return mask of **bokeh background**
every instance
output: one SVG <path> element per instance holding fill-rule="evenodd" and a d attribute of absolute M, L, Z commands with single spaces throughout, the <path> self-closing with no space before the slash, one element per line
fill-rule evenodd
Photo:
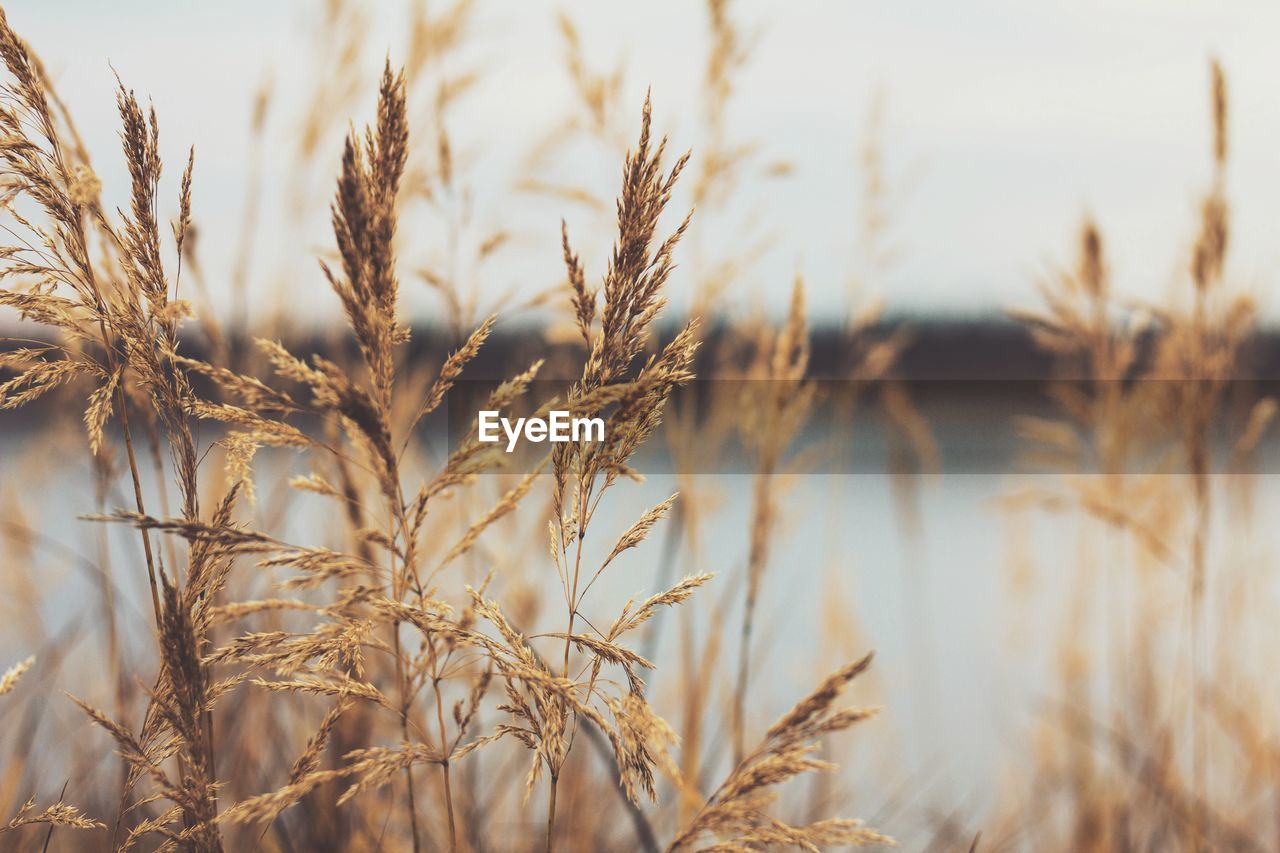
<path fill-rule="evenodd" d="M 1276 70 L 1272 35 L 1280 25 L 1280 11 L 1269 3 L 1160 2 L 798 3 L 785 7 L 745 0 L 731 7 L 750 58 L 735 73 L 723 125 L 732 144 L 754 146 L 764 174 L 744 175 L 734 210 L 756 216 L 775 244 L 743 284 L 781 312 L 794 271 L 804 271 L 817 316 L 843 309 L 865 214 L 862 163 L 870 141 L 882 149 L 895 262 L 876 285 L 897 313 L 978 315 L 1035 298 L 1028 284 L 1067 249 L 1082 211 L 1091 210 L 1122 251 L 1113 260 L 1117 288 L 1147 298 L 1162 297 L 1181 268 L 1179 250 L 1194 234 L 1195 189 L 1207 180 L 1211 129 L 1204 120 L 1207 60 L 1219 55 L 1232 77 L 1233 266 L 1261 292 L 1277 260 L 1275 192 L 1280 176 L 1273 151 L 1280 115 L 1270 84 Z M 7 7 L 16 27 L 38 45 L 62 93 L 75 106 L 90 150 L 113 152 L 117 133 L 112 72 L 156 103 L 174 151 L 195 143 L 199 153 L 201 226 L 211 246 L 237 246 L 250 179 L 244 164 L 260 162 L 262 211 L 255 232 L 256 268 L 290 268 L 298 255 L 327 244 L 324 209 L 312 210 L 302 234 L 285 231 L 299 132 L 314 101 L 318 76 L 340 63 L 318 38 L 330 4 L 230 2 L 214 5 L 17 1 Z M 565 15 L 579 31 L 582 59 L 596 74 L 619 75 L 616 120 L 630 120 L 648 87 L 676 149 L 703 143 L 708 17 L 700 3 L 660 2 L 642 5 L 531 2 L 476 4 L 459 49 L 435 58 L 452 77 L 478 75 L 450 118 L 450 133 L 465 168 L 477 219 L 553 247 L 559 218 L 576 212 L 517 191 L 529 179 L 528 152 L 578 109 L 558 18 Z M 364 4 L 342 18 L 331 38 L 347 49 L 355 72 L 372 82 L 386 57 L 404 58 L 415 13 L 407 3 Z M 609 187 L 617 167 L 608 159 L 546 166 L 533 178 Z M 540 267 L 531 251 L 491 272 L 502 283 L 543 281 L 560 274 L 550 251 Z M 222 251 L 207 258 L 215 304 L 226 311 L 235 256 Z M 371 105 L 371 86 L 352 82 L 329 105 L 340 115 L 359 115 Z M 694 221 L 710 242 L 732 239 L 734 223 L 711 214 Z M 335 118 L 319 145 L 321 162 L 334 162 L 347 123 Z M 104 156 L 97 165 L 109 194 L 124 187 L 123 162 Z M 269 92 L 270 105 L 262 135 L 251 132 L 256 93 Z M 334 306 L 324 293 L 298 306 L 321 321 Z M 769 180 L 768 165 L 789 164 L 787 175 Z M 425 80 L 415 97 L 432 96 Z"/>

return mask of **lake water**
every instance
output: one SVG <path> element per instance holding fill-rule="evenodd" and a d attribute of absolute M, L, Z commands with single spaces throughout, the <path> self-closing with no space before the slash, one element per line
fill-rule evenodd
<path fill-rule="evenodd" d="M 761 598 L 755 657 L 767 677 L 757 677 L 753 687 L 753 723 L 761 729 L 834 667 L 873 648 L 877 656 L 871 675 L 854 692 L 856 701 L 884 706 L 886 712 L 844 742 L 855 750 L 846 762 L 858 813 L 909 842 L 937 815 L 958 812 L 975 828 L 1031 753 L 1035 723 L 1047 702 L 1063 698 L 1054 654 L 1069 623 L 1069 601 L 1090 543 L 1106 542 L 1106 534 L 1073 514 L 1006 513 L 997 504 L 1003 496 L 1055 482 L 1045 475 L 1019 473 L 1016 442 L 1007 420 L 963 410 L 949 417 L 933 411 L 940 466 L 910 480 L 911 512 L 906 511 L 885 464 L 867 464 L 861 473 L 825 473 L 820 460 L 778 481 L 779 518 Z M 752 503 L 753 475 L 719 469 L 693 477 L 694 491 L 704 509 L 696 557 L 686 536 L 671 543 L 670 521 L 639 548 L 620 557 L 591 595 L 603 613 L 615 613 L 627 596 L 646 596 L 687 572 L 715 571 L 720 579 L 689 605 L 700 640 L 718 630 L 726 658 L 719 679 L 727 690 L 737 641 Z M 98 615 L 92 604 L 99 590 L 70 554 L 92 558 L 99 538 L 94 525 L 74 519 L 96 508 L 84 452 L 69 444 L 64 456 L 38 453 L 46 433 L 27 419 L 0 430 L 0 484 L 22 484 L 24 521 L 41 533 L 32 553 L 46 584 L 61 592 L 39 611 L 50 633 Z M 679 488 L 679 477 L 655 464 L 643 484 L 621 483 L 602 504 L 595 528 L 620 533 L 644 511 Z M 678 700 L 673 664 L 681 655 L 679 631 L 665 629 L 650 651 L 659 665 L 650 685 L 660 712 Z M 258 522 L 300 542 L 325 540 L 324 520 L 297 503 L 283 515 Z M 29 655 L 28 625 L 16 618 L 0 629 L 0 664 Z M 1280 499 L 1275 475 L 1251 478 L 1257 518 L 1275 517 Z M 259 511 L 274 504 L 271 473 L 276 465 L 305 471 L 294 454 L 276 454 L 261 464 Z M 145 584 L 140 576 L 119 578 L 129 613 L 146 625 Z M 116 569 L 137 560 L 137 541 L 121 528 L 109 534 Z M 1240 544 L 1230 540 L 1231 518 L 1215 520 L 1216 554 Z M 559 585 L 543 549 L 527 559 L 544 561 L 547 595 L 553 598 Z M 868 429 L 869 459 L 884 455 L 882 439 Z M 831 434 L 808 434 L 802 443 L 830 444 Z M 135 631 L 131 645 L 145 650 L 148 637 Z M 918 792 L 901 805 L 899 795 L 908 788 Z M 1271 553 L 1265 538 L 1252 553 Z M 27 567 L 10 564 L 10 577 Z M 118 492 L 109 504 L 125 505 Z M 1095 622 L 1079 629 L 1097 633 Z"/>

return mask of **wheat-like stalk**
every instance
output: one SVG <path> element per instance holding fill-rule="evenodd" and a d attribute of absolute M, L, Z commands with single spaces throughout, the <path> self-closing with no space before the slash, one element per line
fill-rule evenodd
<path fill-rule="evenodd" d="M 659 428 L 672 393 L 692 380 L 700 338 L 696 319 L 664 336 L 658 323 L 689 216 L 667 228 L 664 219 L 690 155 L 669 159 L 645 99 L 637 141 L 624 158 L 613 243 L 599 286 L 593 286 L 561 223 L 569 309 L 585 352 L 564 398 L 533 401 L 535 415 L 557 408 L 607 421 L 603 440 L 561 443 L 518 478 L 496 473 L 504 458 L 470 430 L 440 459 L 426 464 L 414 436 L 442 409 L 495 330 L 496 317 L 477 322 L 431 372 L 408 363 L 409 329 L 401 302 L 401 209 L 425 185 L 449 188 L 458 180 L 450 139 L 437 135 L 431 174 L 410 174 L 411 115 L 405 74 L 384 66 L 373 122 L 345 137 L 330 211 L 335 252 L 321 260 L 321 274 L 340 303 L 353 353 L 307 354 L 274 338 L 259 338 L 249 354 L 213 319 L 201 323 L 208 350 L 187 346 L 193 304 L 179 298 L 185 275 L 202 285 L 194 242 L 199 176 L 194 149 L 186 151 L 171 229 L 161 219 L 162 146 L 157 115 L 121 82 L 116 92 L 129 200 L 112 213 L 67 114 L 28 47 L 0 17 L 0 55 L 7 72 L 0 101 L 0 153 L 7 246 L 0 247 L 0 302 L 26 323 L 54 329 L 57 340 L 1 353 L 0 409 L 16 409 L 54 394 L 83 394 L 83 428 L 97 474 L 99 510 L 87 519 L 131 528 L 142 551 L 156 655 L 137 726 L 130 723 L 127 686 L 118 689 L 116 713 L 74 700 L 113 743 L 125 767 L 110 846 L 217 851 L 269 834 L 286 847 L 295 810 L 309 815 L 308 844 L 340 830 L 347 844 L 372 846 L 387 831 L 407 847 L 485 847 L 477 777 L 490 754 L 527 762 L 526 773 L 495 775 L 489 786 L 545 797 L 544 848 L 589 844 L 587 829 L 565 825 L 564 797 L 579 799 L 594 783 L 578 736 L 594 744 L 644 846 L 655 850 L 663 823 L 649 805 L 674 792 L 685 804 L 702 798 L 675 758 L 679 740 L 648 694 L 645 679 L 656 664 L 629 644 L 665 609 L 687 605 L 714 574 L 699 570 L 636 599 L 605 603 L 595 585 L 663 525 L 682 499 L 673 494 L 595 545 L 604 494 L 638 476 L 632 458 Z M 886 839 L 847 820 L 793 826 L 770 814 L 774 785 L 824 765 L 808 756 L 819 739 L 869 716 L 833 704 L 869 659 L 836 674 L 772 728 L 678 836 L 672 849 L 715 835 L 729 845 L 867 843 Z M 769 411 L 747 588 L 748 615 L 759 593 L 771 527 L 769 474 L 807 411 L 807 331 L 799 284 L 790 319 L 760 354 L 780 391 Z M 260 511 L 263 448 L 291 449 L 312 469 L 287 481 L 295 493 L 330 502 L 344 521 L 344 535 L 301 542 L 278 531 Z M 549 536 L 549 554 L 527 561 L 562 598 L 563 612 L 548 626 L 520 602 L 516 580 L 493 571 L 475 575 L 494 531 L 525 516 Z M 246 778 L 242 756 L 269 743 L 256 725 L 309 733 L 291 761 Z M 725 8 L 713 5 L 717 45 L 707 84 L 715 99 L 727 98 L 729 68 L 742 62 Z M 31 799 L 0 832 L 38 824 L 86 830 L 106 828 L 63 801 L 39 812 Z M 462 4 L 440 18 L 424 19 L 409 67 L 426 67 L 425 48 L 454 43 L 468 16 Z M 540 359 L 494 388 L 485 407 L 504 412 L 521 408 L 544 364 Z M 117 434 L 122 444 L 133 505 L 107 511 Z M 482 498 L 483 474 L 508 484 L 473 514 L 455 511 Z M 474 307 L 452 284 L 451 323 L 461 329 Z M 0 677 L 0 695 L 9 694 L 33 663 L 28 659 Z M 744 633 L 739 705 L 746 697 L 750 620 Z M 529 509 L 541 494 L 549 513 Z"/>

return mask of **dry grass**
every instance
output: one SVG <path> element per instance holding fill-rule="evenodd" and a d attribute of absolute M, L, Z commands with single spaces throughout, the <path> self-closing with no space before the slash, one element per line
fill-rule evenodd
<path fill-rule="evenodd" d="M 1233 684 L 1246 666 L 1229 652 L 1254 610 L 1210 613 L 1210 607 L 1237 607 L 1248 582 L 1215 565 L 1213 535 L 1226 487 L 1247 492 L 1249 479 L 1230 476 L 1249 470 L 1251 456 L 1276 409 L 1272 398 L 1255 399 L 1223 440 L 1221 412 L 1250 399 L 1238 377 L 1250 373 L 1247 350 L 1256 329 L 1256 308 L 1250 296 L 1232 288 L 1226 270 L 1230 210 L 1225 188 L 1229 149 L 1226 77 L 1216 61 L 1211 67 L 1212 179 L 1199 207 L 1198 234 L 1189 254 L 1184 297 L 1170 306 L 1125 304 L 1113 294 L 1101 232 L 1091 219 L 1081 228 L 1077 266 L 1045 286 L 1046 311 L 1022 314 L 1043 348 L 1061 358 L 1065 374 L 1054 394 L 1064 416 L 1056 421 L 1026 421 L 1024 428 L 1043 461 L 1067 472 L 1058 491 L 1018 496 L 1058 512 L 1073 508 L 1100 525 L 1103 560 L 1080 569 L 1060 654 L 1063 702 L 1045 720 L 1059 742 L 1041 763 L 1023 807 L 1032 812 L 1053 802 L 1036 825 L 1011 817 L 1008 841 L 1029 835 L 1072 849 L 1264 849 L 1273 843 L 1272 829 L 1256 810 L 1270 797 L 1270 775 L 1250 776 L 1244 786 L 1229 784 L 1237 754 L 1256 762 L 1257 732 L 1243 708 L 1214 686 Z M 1081 627 L 1101 620 L 1111 647 L 1089 647 Z M 1249 521 L 1247 502 L 1232 527 L 1246 537 Z M 1172 639 L 1181 649 L 1172 659 L 1162 648 Z"/>
<path fill-rule="evenodd" d="M 370 16 L 359 3 L 333 0 L 324 9 L 286 191 L 292 242 L 306 244 L 304 222 L 327 201 L 330 232 L 317 269 L 261 270 L 255 252 L 266 167 L 250 161 L 238 246 L 213 248 L 200 241 L 200 157 L 182 146 L 177 170 L 164 168 L 159 118 L 121 81 L 116 96 L 129 197 L 106 199 L 85 146 L 34 53 L 0 16 L 0 305 L 23 329 L 0 353 L 0 410 L 39 406 L 50 424 L 0 496 L 0 536 L 12 564 L 5 590 L 25 639 L 0 679 L 6 754 L 0 762 L 0 848 L 99 850 L 811 850 L 895 842 L 845 811 L 940 850 L 1272 849 L 1280 843 L 1280 745 L 1269 661 L 1268 576 L 1241 552 L 1257 538 L 1249 473 L 1277 403 L 1242 391 L 1258 310 L 1231 276 L 1227 83 L 1220 65 L 1211 66 L 1211 170 L 1175 299 L 1136 306 L 1115 292 L 1102 228 L 1086 218 L 1073 264 L 1043 285 L 1044 308 L 1016 315 L 1062 371 L 1051 387 L 1054 417 L 1020 420 L 1029 462 L 1055 472 L 1004 502 L 1008 512 L 1048 511 L 1080 520 L 1081 552 L 1067 579 L 1051 660 L 1051 696 L 992 811 L 900 816 L 926 782 L 862 752 L 873 736 L 896 751 L 874 709 L 846 702 L 868 688 L 870 664 L 851 605 L 789 548 L 792 478 L 849 453 L 845 432 L 818 455 L 802 453 L 804 430 L 819 409 L 849 421 L 865 399 L 885 414 L 890 499 L 902 539 L 903 620 L 911 637 L 905 677 L 923 704 L 950 705 L 926 648 L 931 619 L 918 474 L 935 470 L 938 448 L 895 369 L 911 338 L 884 322 L 878 302 L 851 297 L 836 354 L 815 369 L 803 281 L 780 322 L 741 307 L 774 237 L 741 202 L 742 187 L 791 172 L 760 140 L 736 138 L 730 118 L 756 39 L 731 2 L 709 0 L 695 151 L 672 157 L 649 102 L 626 103 L 626 67 L 592 68 L 589 36 L 565 16 L 559 26 L 575 106 L 529 147 L 517 191 L 550 200 L 566 213 L 549 245 L 480 220 L 471 203 L 471 151 L 457 134 L 456 107 L 484 73 L 462 57 L 476 25 L 473 3 L 412 7 L 402 70 L 387 59 L 375 88 L 364 79 Z M 517 417 L 560 409 L 608 420 L 604 441 L 558 444 L 520 471 L 472 428 L 441 449 L 424 440 L 469 378 L 496 381 L 484 407 Z M 861 291 L 885 277 L 899 246 L 878 101 L 862 148 Z M 44 469 L 59 465 L 83 478 L 91 555 L 44 532 L 70 518 Z M 556 281 L 493 289 L 486 264 L 517 247 L 564 260 Z M 327 287 L 344 320 L 310 343 L 289 327 L 297 281 Z M 549 317 L 505 376 L 494 376 L 486 347 L 503 322 L 533 307 Z M 722 499 L 696 472 L 732 458 L 747 474 L 730 554 Z M 812 618 L 787 597 L 788 585 L 821 595 L 825 621 L 814 649 L 784 648 L 777 634 Z M 43 565 L 73 565 L 93 590 L 82 617 L 50 630 L 43 606 L 79 607 Z M 230 324 L 209 306 L 202 252 L 233 253 Z M 655 443 L 675 461 L 676 494 L 639 498 L 643 452 Z M 447 341 L 413 342 L 411 298 L 423 290 L 439 301 Z M 259 142 L 288 107 L 266 85 L 257 94 L 249 133 Z M 708 241 L 685 203 L 733 229 L 733 241 Z M 589 180 L 586 152 L 608 165 L 610 189 Z M 671 283 L 686 277 L 689 310 L 666 304 Z M 371 122 L 358 131 L 348 124 L 377 88 Z M 837 401 L 822 399 L 824 380 L 853 388 Z M 863 556 L 847 548 L 834 558 L 842 570 Z M 633 580 L 637 559 L 654 567 L 652 579 Z M 701 399 L 679 395 L 702 376 Z"/>
<path fill-rule="evenodd" d="M 359 357 L 348 363 L 296 356 L 278 341 L 258 340 L 256 356 L 232 353 L 215 323 L 204 326 L 221 363 L 184 355 L 182 325 L 196 309 L 177 297 L 199 183 L 194 149 L 181 178 L 172 235 L 162 229 L 160 121 L 121 83 L 118 104 L 131 187 L 128 205 L 112 214 L 71 126 L 27 46 L 0 21 L 0 52 L 8 72 L 1 114 L 8 235 L 1 302 L 29 324 L 56 329 L 58 342 L 7 351 L 0 402 L 16 409 L 64 386 L 83 392 L 84 430 L 105 505 L 116 471 L 114 433 L 121 435 L 133 506 L 93 517 L 133 528 L 143 553 L 157 663 L 146 684 L 117 690 L 115 715 L 75 700 L 112 741 L 123 764 L 114 808 L 91 820 L 61 801 L 42 812 L 26 802 L 5 831 L 41 824 L 85 831 L 77 846 L 215 851 L 257 845 L 334 849 L 520 846 L 495 822 L 545 814 L 539 847 L 588 849 L 606 829 L 582 809 L 601 775 L 611 779 L 644 847 L 670 831 L 672 850 L 718 838 L 718 849 L 888 842 L 853 820 L 791 824 L 772 814 L 778 784 L 829 765 L 810 757 L 820 739 L 870 715 L 833 704 L 870 659 L 837 673 L 766 732 L 761 746 L 731 763 L 726 781 L 705 798 L 673 754 L 679 739 L 650 701 L 642 674 L 654 665 L 625 643 L 663 609 L 686 605 L 713 576 L 698 572 L 643 600 L 598 604 L 587 595 L 620 555 L 641 545 L 678 500 L 676 495 L 645 512 L 604 551 L 585 545 L 605 493 L 637 476 L 629 460 L 658 427 L 671 392 L 690 380 L 698 341 L 696 320 L 662 344 L 653 333 L 688 216 L 662 237 L 662 220 L 689 155 L 666 167 L 666 141 L 653 136 L 648 102 L 623 170 L 614 244 L 600 287 L 594 289 L 565 232 L 563 247 L 571 308 L 586 354 L 565 399 L 538 403 L 608 418 L 603 442 L 562 444 L 449 539 L 436 527 L 503 459 L 471 433 L 435 467 L 416 452 L 412 434 L 441 404 L 485 343 L 495 319 L 481 321 L 430 378 L 406 369 L 396 236 L 411 141 L 404 74 L 385 68 L 373 124 L 347 137 L 331 207 L 336 258 L 320 265 L 341 306 Z M 263 447 L 304 452 L 312 471 L 290 485 L 334 503 L 349 529 L 337 544 L 295 542 L 259 525 L 244 505 L 260 499 L 253 464 Z M 462 570 L 489 529 L 528 514 L 550 535 L 538 586 L 557 576 L 564 608 L 557 627 L 520 604 L 518 580 Z M 795 382 L 803 376 L 806 335 L 799 287 L 794 311 L 775 348 L 774 367 Z M 487 408 L 515 411 L 542 365 L 538 362 L 494 390 Z M 275 748 L 272 731 L 291 741 L 310 731 L 293 760 L 247 763 L 245 756 Z M 435 143 L 435 181 L 452 182 L 447 137 Z M 683 825 L 668 825 L 660 796 L 694 806 Z M 754 599 L 766 554 L 755 547 L 748 600 Z M 9 693 L 32 663 L 28 660 L 5 674 L 0 693 Z M 256 597 L 252 572 L 270 573 L 275 589 Z M 791 427 L 782 422 L 763 456 L 776 455 Z M 744 668 L 735 728 L 743 737 Z M 462 324 L 471 312 L 455 298 L 452 321 Z M 528 507 L 534 491 L 547 493 L 547 510 Z M 790 424 L 793 404 L 778 399 L 778 416 Z M 106 599 L 110 625 L 122 618 L 117 601 Z"/>

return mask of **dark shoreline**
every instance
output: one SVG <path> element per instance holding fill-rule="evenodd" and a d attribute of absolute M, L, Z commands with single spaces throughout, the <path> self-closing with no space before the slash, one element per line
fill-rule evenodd
<path fill-rule="evenodd" d="M 868 330 L 860 341 L 883 340 L 896 332 L 906 335 L 901 355 L 890 381 L 903 388 L 937 441 L 941 471 L 1005 471 L 1020 447 L 1019 418 L 1027 416 L 1053 416 L 1058 413 L 1047 392 L 1049 381 L 1071 378 L 1071 372 L 1038 348 L 1026 328 L 1010 321 L 927 320 L 882 325 Z M 876 384 L 851 381 L 848 366 L 855 363 L 855 350 L 837 329 L 819 327 L 811 331 L 810 376 L 816 384 L 818 403 L 810 426 L 820 433 L 847 429 L 840 424 L 856 401 L 859 424 L 851 456 L 833 464 L 832 472 L 863 473 L 887 470 L 896 452 L 886 441 L 895 428 L 879 402 Z M 535 359 L 547 360 L 532 393 L 544 400 L 563 394 L 565 382 L 579 371 L 584 350 L 579 343 L 550 343 L 539 328 L 498 328 L 469 366 L 442 411 L 455 410 L 430 419 L 422 428 L 446 442 L 471 424 L 475 401 L 482 401 L 494 383 L 526 369 Z M 1244 366 L 1223 391 L 1220 426 L 1243 421 L 1259 396 L 1280 394 L 1280 329 L 1259 332 L 1239 362 Z M 722 326 L 709 328 L 694 371 L 701 379 L 677 394 L 697 410 L 710 397 L 742 390 L 733 400 L 749 407 L 754 395 L 767 392 L 767 383 L 729 381 L 714 369 L 726 359 L 727 330 Z M 406 351 L 404 364 L 433 373 L 447 354 L 459 345 L 451 333 L 436 327 L 418 326 Z M 285 344 L 300 357 L 318 353 L 340 361 L 359 358 L 349 336 L 334 334 L 287 337 Z M 51 414 L 57 392 L 18 411 L 0 412 L 0 438 L 8 431 L 26 434 Z M 1264 470 L 1280 472 L 1280 455 L 1271 436 L 1267 439 Z M 208 356 L 208 347 L 195 335 L 183 342 L 183 351 L 195 357 Z M 251 340 L 233 341 L 232 357 L 249 352 Z M 676 331 L 666 327 L 658 335 L 664 341 Z M 15 345 L 0 337 L 0 352 Z M 1220 433 L 1219 442 L 1236 431 L 1229 428 Z"/>
<path fill-rule="evenodd" d="M 964 380 L 1033 382 L 1062 377 L 1063 367 L 1036 345 L 1026 327 L 1004 319 L 903 319 L 872 326 L 861 334 L 857 342 L 883 340 L 896 333 L 906 337 L 893 375 L 903 380 Z M 502 378 L 527 367 L 535 359 L 545 359 L 549 366 L 571 364 L 582 355 L 580 342 L 548 342 L 541 327 L 499 324 L 468 369 L 468 375 L 482 379 Z M 840 328 L 818 322 L 810 328 L 810 376 L 832 380 L 846 374 L 856 351 Z M 1280 328 L 1262 330 L 1252 338 L 1239 362 L 1241 369 L 1234 379 L 1280 383 Z M 430 364 L 462 344 L 457 335 L 441 325 L 415 324 L 405 358 L 410 363 Z M 343 327 L 335 326 L 334 333 L 315 331 L 283 335 L 283 343 L 298 355 L 322 354 L 331 357 L 356 354 L 353 343 Z M 696 366 L 698 375 L 708 377 L 728 338 L 728 323 L 707 323 Z M 0 322 L 0 352 L 24 346 L 29 338 L 53 340 Z M 195 330 L 183 339 L 183 353 L 196 358 L 207 358 L 210 351 L 207 341 Z M 254 334 L 233 337 L 229 342 L 232 354 L 250 351 Z M 669 339 L 677 329 L 669 323 L 658 330 L 659 341 Z M 8 336 L 23 337 L 22 341 L 11 340 Z"/>

